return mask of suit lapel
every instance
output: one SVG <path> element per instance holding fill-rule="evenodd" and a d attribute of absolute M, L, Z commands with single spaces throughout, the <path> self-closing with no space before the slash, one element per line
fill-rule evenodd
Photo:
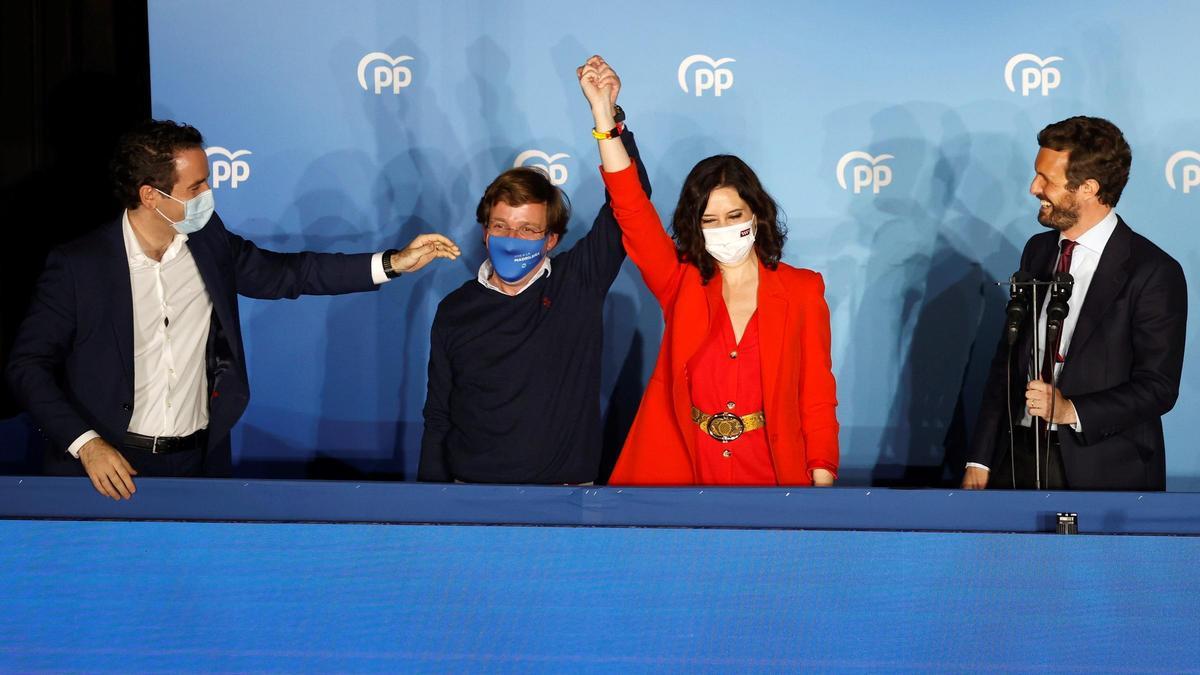
<path fill-rule="evenodd" d="M 121 367 L 131 389 L 134 385 L 133 360 L 133 300 L 128 253 L 125 247 L 122 217 L 110 226 L 105 236 L 106 252 L 103 258 L 103 272 L 107 278 L 107 287 L 111 289 L 111 309 L 110 318 L 118 349 Z"/>
<path fill-rule="evenodd" d="M 1053 279 L 1054 270 L 1057 260 L 1059 249 L 1057 233 L 1045 233 L 1044 238 L 1044 243 L 1037 246 L 1033 254 L 1028 271 L 1039 281 L 1049 281 Z"/>
<path fill-rule="evenodd" d="M 786 343 L 788 312 L 789 303 L 786 292 L 778 273 L 768 270 L 760 264 L 757 309 L 761 357 L 762 379 L 764 398 L 764 410 L 769 421 L 776 413 L 776 407 L 779 364 L 784 363 L 783 353 Z"/>
<path fill-rule="evenodd" d="M 1105 247 L 1089 287 L 1072 336 L 1064 365 L 1064 376 L 1071 361 L 1070 353 L 1078 353 L 1078 349 L 1083 346 L 1101 322 L 1128 279 L 1126 264 L 1130 254 L 1132 231 L 1122 220 L 1118 219 L 1118 223 Z"/>
<path fill-rule="evenodd" d="M 206 228 L 188 237 L 187 244 L 213 305 L 214 310 L 233 353 L 234 358 L 241 361 L 243 357 L 241 353 L 241 340 L 234 337 L 240 334 L 234 317 L 230 300 L 232 295 L 224 281 L 211 246 L 204 234 L 210 228 Z"/>

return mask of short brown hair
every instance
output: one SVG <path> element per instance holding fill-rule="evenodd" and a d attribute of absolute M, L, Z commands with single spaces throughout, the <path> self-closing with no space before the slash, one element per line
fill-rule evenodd
<path fill-rule="evenodd" d="M 547 232 L 561 236 L 567 232 L 567 225 L 570 218 L 570 205 L 565 193 L 551 183 L 546 174 L 532 167 L 516 167 L 501 173 L 487 188 L 478 205 L 476 213 L 477 220 L 486 230 L 492 207 L 501 202 L 514 206 L 542 203 L 547 205 Z"/>
<path fill-rule="evenodd" d="M 1131 149 L 1119 128 L 1106 119 L 1094 117 L 1076 116 L 1048 125 L 1037 135 L 1039 146 L 1050 150 L 1069 152 L 1067 175 L 1067 188 L 1073 191 L 1088 179 L 1095 179 L 1100 187 L 1097 197 L 1100 202 L 1111 207 L 1116 207 L 1129 177 L 1132 156 Z"/>

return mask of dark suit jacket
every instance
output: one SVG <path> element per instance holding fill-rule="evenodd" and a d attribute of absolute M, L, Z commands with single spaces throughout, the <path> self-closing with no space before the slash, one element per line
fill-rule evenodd
<path fill-rule="evenodd" d="M 1166 481 L 1164 441 L 1161 416 L 1171 410 L 1177 400 L 1183 364 L 1187 309 L 1186 282 L 1180 264 L 1120 219 L 1102 255 L 1080 312 L 1058 381 L 1064 396 L 1073 402 L 1082 425 L 1082 434 L 1061 426 L 1059 435 L 1067 484 L 1072 489 L 1109 490 L 1164 490 Z M 995 356 L 968 459 L 994 468 L 1008 448 L 1008 422 L 1005 407 L 1005 368 L 1008 348 L 1002 338 Z M 1047 280 L 1056 261 L 1058 233 L 1050 230 L 1029 239 L 1021 258 L 1021 270 Z M 1022 418 L 1033 321 L 1028 320 L 1014 349 L 1011 409 L 1014 423 Z"/>
<path fill-rule="evenodd" d="M 50 441 L 52 451 L 60 454 L 78 437 L 91 428 L 119 449 L 133 412 L 133 313 L 130 274 L 120 218 L 50 253 L 29 310 L 13 344 L 6 372 L 12 391 Z M 208 445 L 203 467 L 206 475 L 223 476 L 231 474 L 230 430 L 245 410 L 250 396 L 236 295 L 266 299 L 293 298 L 303 294 L 329 295 L 376 289 L 370 270 L 371 254 L 346 255 L 309 253 L 285 254 L 263 250 L 226 229 L 215 213 L 209 223 L 186 241 L 214 306 L 206 357 L 210 393 Z"/>

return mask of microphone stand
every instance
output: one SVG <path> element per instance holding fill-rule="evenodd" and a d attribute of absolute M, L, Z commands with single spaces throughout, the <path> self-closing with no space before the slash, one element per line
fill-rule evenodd
<path fill-rule="evenodd" d="M 1053 344 L 1057 344 L 1065 316 L 1055 322 L 1053 326 L 1048 323 L 1041 351 L 1039 353 L 1037 336 L 1043 314 L 1038 293 L 1038 287 L 1047 287 L 1051 290 L 1048 294 L 1052 300 L 1058 287 L 1067 286 L 1067 292 L 1064 304 L 1069 296 L 1070 287 L 1073 281 L 1067 274 L 1066 279 L 1055 278 L 1051 281 L 1016 281 L 1012 279 L 994 282 L 997 286 L 1028 287 L 1031 292 L 1031 302 L 1033 307 L 1034 333 L 1030 345 L 1028 370 L 1027 375 L 1032 379 L 1035 374 L 1040 380 L 1041 364 L 1044 360 L 1046 349 Z M 1035 418 L 1031 420 L 1034 440 L 1035 460 L 1035 489 L 1041 490 L 1042 464 L 1042 435 L 1038 424 L 1045 424 L 1046 470 L 1048 474 L 1048 453 L 1050 441 L 1051 422 L 1053 418 L 1055 401 L 1052 393 L 1047 419 L 1041 420 Z M 1013 487 L 1016 488 L 1015 463 L 1015 450 L 1012 439 L 1015 433 L 1011 410 L 1011 375 L 1008 379 L 1009 394 L 1008 398 L 1011 471 L 1013 475 Z M 1057 387 L 1057 362 L 1051 367 L 1051 383 L 1052 389 Z M 1011 347 L 1010 349 L 1009 367 L 1011 368 Z"/>
<path fill-rule="evenodd" d="M 1047 334 L 1047 340 L 1043 342 L 1043 353 L 1039 359 L 1037 333 L 1041 324 L 1041 308 L 1038 299 L 1036 283 L 1032 288 L 1032 300 L 1034 308 L 1034 334 L 1031 346 L 1031 369 L 1027 372 L 1031 374 L 1036 373 L 1040 370 L 1040 364 L 1044 358 L 1045 345 L 1049 343 Z M 1040 434 L 1038 428 L 1039 422 L 1035 419 L 1031 419 L 1035 450 L 1035 490 L 1041 490 Z"/>
<path fill-rule="evenodd" d="M 1054 393 L 1057 388 L 1059 370 L 1058 361 L 1060 338 L 1065 320 L 1069 314 L 1069 301 L 1074 281 L 1069 273 L 1056 273 L 1047 306 L 1047 330 L 1044 348 L 1048 350 L 1052 344 L 1055 350 L 1051 362 L 1050 375 L 1051 395 L 1047 418 L 1044 422 L 1047 453 L 1045 459 L 1047 477 L 1049 473 L 1048 458 L 1052 422 L 1054 418 L 1055 406 L 1057 397 Z M 1061 316 L 1055 316 L 1060 312 Z"/>

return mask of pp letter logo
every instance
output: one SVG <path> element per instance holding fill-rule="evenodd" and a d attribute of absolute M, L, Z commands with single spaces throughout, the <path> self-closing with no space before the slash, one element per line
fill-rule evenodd
<path fill-rule="evenodd" d="M 357 70 L 358 80 L 362 89 L 370 91 L 367 83 L 366 74 L 367 68 L 373 63 L 377 62 L 372 71 L 374 94 L 379 95 L 386 89 L 391 88 L 393 94 L 399 94 L 401 89 L 411 85 L 412 75 L 411 69 L 400 64 L 414 60 L 414 57 L 403 55 L 394 58 L 382 52 L 373 52 L 366 55 L 360 60 Z"/>
<path fill-rule="evenodd" d="M 893 176 L 891 167 L 880 163 L 886 160 L 894 159 L 894 155 L 884 154 L 874 157 L 864 151 L 852 151 L 842 156 L 837 165 L 837 180 L 843 190 L 848 189 L 845 173 L 846 167 L 852 162 L 858 160 L 865 163 L 856 164 L 853 168 L 852 175 L 853 192 L 858 195 L 864 188 L 871 187 L 874 194 L 879 194 L 880 190 L 890 184 Z"/>
<path fill-rule="evenodd" d="M 734 58 L 723 58 L 715 60 L 703 54 L 697 54 L 685 58 L 681 63 L 677 72 L 677 77 L 680 88 L 688 94 L 688 70 L 695 64 L 705 64 L 709 67 L 697 67 L 694 72 L 694 94 L 699 97 L 707 90 L 711 90 L 715 96 L 721 96 L 722 92 L 732 87 L 734 83 L 734 75 L 731 69 L 720 67 L 725 64 L 735 62 Z"/>
<path fill-rule="evenodd" d="M 569 158 L 569 154 L 561 153 L 550 155 L 538 149 L 531 149 L 520 153 L 514 161 L 513 168 L 527 166 L 538 169 L 545 173 L 553 185 L 560 186 L 566 183 L 569 177 L 567 166 L 556 163 L 562 159 Z M 528 163 L 532 159 L 542 160 L 542 163 Z"/>
<path fill-rule="evenodd" d="M 211 162 L 211 168 L 212 188 L 219 188 L 223 182 L 228 181 L 230 189 L 236 189 L 239 183 L 246 181 L 250 176 L 250 167 L 247 161 L 238 158 L 250 155 L 251 151 L 245 149 L 234 152 L 219 146 L 210 146 L 205 151 Z"/>
<path fill-rule="evenodd" d="M 1053 56 L 1042 59 L 1032 53 L 1021 53 L 1010 58 L 1006 65 L 1004 77 L 1006 85 L 1011 92 L 1016 92 L 1016 88 L 1013 78 L 1014 71 L 1018 65 L 1027 62 L 1035 64 L 1022 68 L 1020 72 L 1021 96 L 1028 96 L 1030 92 L 1040 89 L 1042 96 L 1048 96 L 1050 90 L 1058 87 L 1061 82 L 1061 74 L 1058 68 L 1048 66 L 1052 63 L 1063 61 L 1063 57 Z"/>
<path fill-rule="evenodd" d="M 1200 152 L 1187 150 L 1177 152 L 1170 157 L 1166 165 L 1165 174 L 1168 185 L 1173 190 L 1178 190 L 1175 178 L 1175 166 L 1184 160 L 1188 160 L 1192 162 L 1183 166 L 1181 172 L 1181 185 L 1183 194 L 1188 194 L 1193 187 L 1200 187 Z"/>

